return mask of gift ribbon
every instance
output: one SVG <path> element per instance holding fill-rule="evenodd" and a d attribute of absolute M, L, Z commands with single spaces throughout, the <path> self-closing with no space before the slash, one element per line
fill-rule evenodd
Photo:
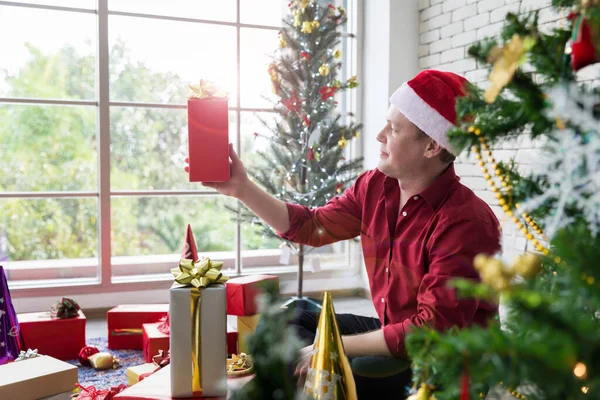
<path fill-rule="evenodd" d="M 29 349 L 26 351 L 21 351 L 15 361 L 21 361 L 33 358 L 41 357 L 40 353 L 39 355 L 37 349 L 33 350 Z"/>
<path fill-rule="evenodd" d="M 115 329 L 111 330 L 111 333 L 116 336 L 133 335 L 142 335 L 142 329 L 136 328 L 124 328 L 122 329 Z"/>
<path fill-rule="evenodd" d="M 201 79 L 199 85 L 188 85 L 191 90 L 189 94 L 188 93 L 188 98 L 199 99 L 227 99 L 229 95 L 225 92 L 218 92 L 216 88 L 213 83 Z"/>
<path fill-rule="evenodd" d="M 229 278 L 220 272 L 224 262 L 215 262 L 205 257 L 198 261 L 194 261 L 189 259 L 184 259 L 180 261 L 178 268 L 174 268 L 170 271 L 174 277 L 176 282 L 186 286 L 190 285 L 196 288 L 202 288 L 215 283 L 225 283 Z"/>
<path fill-rule="evenodd" d="M 66 319 L 78 317 L 79 313 L 80 307 L 77 302 L 69 298 L 63 297 L 60 301 L 55 304 L 51 309 L 53 316 L 59 319 Z"/>
<path fill-rule="evenodd" d="M 193 396 L 198 396 L 202 395 L 202 378 L 201 363 L 202 359 L 201 346 L 201 309 L 200 305 L 201 295 L 201 289 L 212 284 L 221 283 L 225 283 L 229 278 L 220 272 L 224 262 L 214 262 L 205 257 L 197 261 L 189 259 L 184 259 L 180 260 L 179 267 L 171 270 L 176 282 L 186 286 L 192 286 L 190 293 L 191 342 L 192 372 L 192 388 Z"/>

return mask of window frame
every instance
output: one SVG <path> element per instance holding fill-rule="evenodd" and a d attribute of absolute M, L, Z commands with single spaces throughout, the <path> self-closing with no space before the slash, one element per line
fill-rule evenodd
<path fill-rule="evenodd" d="M 7 270 L 11 289 L 14 297 L 22 297 L 106 293 L 112 292 L 160 289 L 168 287 L 173 279 L 163 273 L 121 277 L 113 275 L 113 266 L 136 268 L 142 265 L 164 270 L 176 264 L 179 255 L 128 256 L 120 257 L 111 255 L 111 199 L 115 197 L 170 196 L 216 196 L 215 191 L 197 190 L 110 190 L 110 107 L 129 107 L 171 109 L 186 109 L 187 104 L 170 104 L 111 101 L 109 97 L 109 15 L 233 26 L 236 30 L 236 72 L 237 94 L 236 105 L 228 108 L 236 114 L 235 141 L 239 154 L 241 145 L 241 112 L 272 112 L 271 109 L 241 107 L 240 94 L 241 28 L 266 29 L 276 31 L 281 27 L 241 23 L 241 0 L 236 0 L 237 16 L 235 22 L 227 22 L 108 10 L 108 0 L 97 0 L 97 10 L 79 8 L 0 1 L 0 6 L 10 6 L 73 12 L 97 15 L 96 86 L 96 100 L 63 100 L 28 98 L 0 98 L 0 104 L 43 105 L 55 105 L 95 107 L 97 112 L 97 123 L 98 185 L 96 191 L 74 191 L 0 192 L 0 199 L 89 198 L 96 197 L 98 201 L 98 258 L 85 259 L 16 261 L 9 261 Z M 224 272 L 230 276 L 238 276 L 248 272 L 275 274 L 292 279 L 297 273 L 297 262 L 294 258 L 286 265 L 281 263 L 279 250 L 241 250 L 241 225 L 239 219 L 236 224 L 236 238 L 235 251 L 224 254 L 215 254 L 214 258 L 225 261 Z M 362 49 L 360 39 L 362 0 L 334 0 L 334 4 L 344 6 L 348 11 L 348 19 L 342 45 L 350 54 L 346 56 L 344 66 L 347 76 L 358 75 L 359 81 L 362 73 L 359 55 Z M 362 263 L 359 244 L 349 240 L 345 255 L 320 267 L 305 265 L 304 271 L 305 279 L 331 278 L 333 271 L 344 270 L 342 277 L 357 274 Z M 89 278 L 52 279 L 35 281 L 16 279 L 19 274 L 33 273 L 41 268 L 53 270 L 58 278 L 61 268 L 96 268 L 96 276 Z M 360 87 L 345 94 L 341 112 L 346 117 L 360 117 Z M 362 152 L 361 140 L 354 140 L 348 148 L 349 157 L 359 157 Z M 10 273 L 16 276 L 11 281 Z"/>

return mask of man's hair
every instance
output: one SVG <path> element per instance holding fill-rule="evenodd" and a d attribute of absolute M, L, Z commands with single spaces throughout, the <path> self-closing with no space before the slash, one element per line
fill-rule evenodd
<path fill-rule="evenodd" d="M 442 147 L 442 150 L 438 157 L 440 161 L 446 164 L 449 164 L 455 161 L 456 157 L 446 149 Z M 415 126 L 417 130 L 417 140 L 422 140 L 427 138 L 432 139 L 426 133 L 415 125 Z"/>

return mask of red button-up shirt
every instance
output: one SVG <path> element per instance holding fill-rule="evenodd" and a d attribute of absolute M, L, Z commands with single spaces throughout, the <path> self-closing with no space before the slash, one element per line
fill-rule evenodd
<path fill-rule="evenodd" d="M 454 290 L 447 287 L 448 281 L 457 277 L 480 279 L 472 264 L 475 256 L 480 253 L 492 254 L 500 250 L 500 230 L 498 221 L 491 209 L 469 189 L 460 183 L 452 165 L 421 193 L 410 198 L 400 211 L 400 188 L 397 180 L 386 176 L 377 169 L 368 171 L 361 175 L 353 186 L 321 207 L 315 209 L 287 203 L 291 228 L 280 236 L 291 241 L 317 247 L 360 235 L 373 302 L 381 322 L 386 343 L 393 355 L 406 356 L 405 336 L 412 326 L 428 326 L 441 330 L 456 326 L 461 328 L 474 323 L 483 325 L 497 313 L 497 306 L 475 299 L 459 299 Z"/>

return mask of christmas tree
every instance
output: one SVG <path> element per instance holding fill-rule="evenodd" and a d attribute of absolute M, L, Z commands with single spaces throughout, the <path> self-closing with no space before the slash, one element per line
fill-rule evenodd
<path fill-rule="evenodd" d="M 344 8 L 323 4 L 317 1 L 297 0 L 289 4 L 289 14 L 280 33 L 280 48 L 268 68 L 273 90 L 279 100 L 274 106 L 277 116 L 274 126 L 266 121 L 262 121 L 265 128 L 270 130 L 270 134 L 255 133 L 268 139 L 267 149 L 257 152 L 261 162 L 248 171 L 251 178 L 280 200 L 311 207 L 322 206 L 354 181 L 362 165 L 362 158 L 346 159 L 347 147 L 351 140 L 358 137 L 362 125 L 347 121 L 349 117 L 337 113 L 335 96 L 345 90 L 358 87 L 355 76 L 342 83 L 336 78 L 342 65 L 340 45 L 342 34 L 341 29 L 347 20 Z M 244 206 L 240 213 L 240 219 L 253 225 L 258 224 L 265 237 L 280 238 L 275 231 Z M 285 241 L 286 245 L 298 256 L 299 267 L 298 288 L 298 298 L 302 298 L 302 276 L 304 259 L 310 248 Z"/>
<path fill-rule="evenodd" d="M 469 95 L 457 103 L 460 125 L 450 133 L 454 143 L 468 148 L 476 158 L 488 183 L 511 223 L 516 224 L 534 250 L 513 260 L 505 260 L 500 253 L 494 257 L 476 256 L 474 265 L 481 275 L 481 282 L 459 281 L 452 282 L 462 295 L 502 302 L 508 311 L 506 321 L 492 321 L 486 328 L 478 327 L 441 333 L 426 329 L 412 332 L 407 339 L 416 392 L 411 398 L 462 399 L 484 398 L 490 389 L 509 391 L 517 398 L 538 399 L 600 399 L 600 268 L 597 263 L 600 256 L 600 127 L 598 116 L 600 97 L 590 83 L 578 82 L 578 70 L 599 60 L 600 7 L 597 1 L 554 0 L 553 5 L 563 16 L 571 11 L 564 27 L 545 33 L 539 27 L 537 14 L 508 15 L 499 40 L 486 40 L 471 47 L 468 52 L 479 63 L 490 66 L 490 85 L 485 91 L 472 87 Z M 544 144 L 534 172 L 523 173 L 516 164 L 496 162 L 493 154 L 495 146 L 503 141 L 524 136 Z"/>

